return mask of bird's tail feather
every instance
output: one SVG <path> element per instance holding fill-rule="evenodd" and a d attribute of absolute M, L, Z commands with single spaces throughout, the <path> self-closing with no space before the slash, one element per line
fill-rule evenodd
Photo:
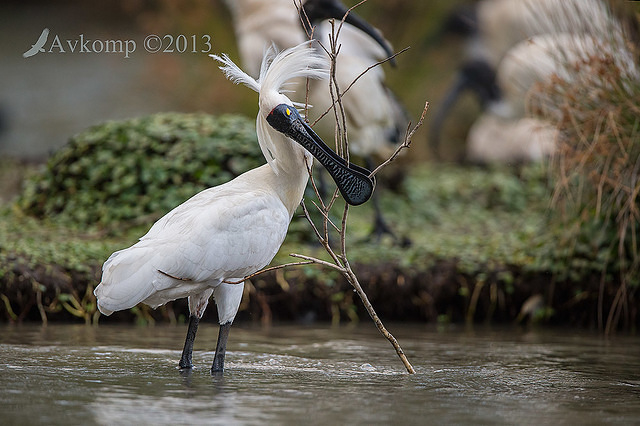
<path fill-rule="evenodd" d="M 103 266 L 103 274 L 101 282 L 94 291 L 97 301 L 99 310 L 105 315 L 109 315 L 113 312 L 130 308 L 147 299 L 155 290 L 154 282 L 160 274 L 153 266 L 153 258 L 158 252 L 151 247 L 140 246 L 137 244 L 129 248 L 113 253 Z"/>

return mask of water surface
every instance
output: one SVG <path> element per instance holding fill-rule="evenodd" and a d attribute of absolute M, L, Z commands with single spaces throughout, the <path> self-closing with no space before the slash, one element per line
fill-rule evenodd
<path fill-rule="evenodd" d="M 396 324 L 390 327 L 402 345 L 418 373 L 409 376 L 386 340 L 371 326 L 332 328 L 328 326 L 307 327 L 290 325 L 265 328 L 236 325 L 231 329 L 224 376 L 211 376 L 210 370 L 217 333 L 216 324 L 201 323 L 194 354 L 195 369 L 188 375 L 176 370 L 187 326 L 158 326 L 154 327 L 58 325 L 40 326 L 0 326 L 0 414 L 3 424 L 585 424 L 640 424 L 640 338 L 619 336 L 607 341 L 594 334 L 541 331 L 452 329 L 441 332 L 425 326 Z"/>

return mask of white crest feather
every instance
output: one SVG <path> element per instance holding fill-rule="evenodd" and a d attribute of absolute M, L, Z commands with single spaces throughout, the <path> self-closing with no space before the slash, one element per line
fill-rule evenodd
<path fill-rule="evenodd" d="M 223 54 L 219 56 L 211 54 L 209 56 L 225 65 L 219 67 L 224 73 L 229 80 L 236 84 L 244 84 L 251 89 L 257 92 L 260 92 L 260 84 L 253 78 L 244 72 L 229 58 L 227 54 Z"/>
<path fill-rule="evenodd" d="M 268 49 L 263 59 L 261 69 L 259 81 L 261 88 L 260 96 L 265 95 L 269 92 L 283 93 L 285 85 L 290 80 L 298 78 L 305 78 L 322 79 L 328 77 L 328 60 L 316 51 L 311 45 L 314 41 L 310 40 L 291 48 L 278 53 L 276 49 L 273 45 Z"/>
<path fill-rule="evenodd" d="M 257 81 L 243 71 L 224 54 L 221 56 L 209 55 L 224 65 L 220 67 L 228 79 L 237 84 L 241 83 L 259 93 L 259 102 L 260 108 L 257 119 L 256 128 L 259 143 L 265 158 L 275 173 L 279 173 L 279 166 L 276 160 L 278 156 L 278 149 L 272 136 L 276 131 L 270 127 L 265 118 L 273 108 L 279 104 L 286 103 L 293 106 L 294 104 L 284 93 L 290 92 L 286 90 L 287 82 L 294 79 L 303 78 L 323 79 L 328 77 L 328 59 L 324 57 L 310 45 L 315 41 L 310 40 L 278 53 L 276 48 L 273 44 L 265 53 L 261 65 L 260 77 Z"/>

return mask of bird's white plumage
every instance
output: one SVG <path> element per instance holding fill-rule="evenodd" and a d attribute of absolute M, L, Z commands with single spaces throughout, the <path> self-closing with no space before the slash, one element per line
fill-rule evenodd
<path fill-rule="evenodd" d="M 141 302 L 156 307 L 175 299 L 188 297 L 191 314 L 201 316 L 205 309 L 210 295 L 214 294 L 221 324 L 232 321 L 237 311 L 243 292 L 243 284 L 224 284 L 223 280 L 240 280 L 264 267 L 273 259 L 284 239 L 292 216 L 303 195 L 308 178 L 306 162 L 310 162 L 310 154 L 297 143 L 289 139 L 266 124 L 266 117 L 276 105 L 292 103 L 281 91 L 288 78 L 306 77 L 323 78 L 327 73 L 320 60 L 309 47 L 309 43 L 305 43 L 276 55 L 271 52 L 257 81 L 242 71 L 226 57 L 216 57 L 227 77 L 237 83 L 242 83 L 259 92 L 260 109 L 258 115 L 258 140 L 262 148 L 272 156 L 270 163 L 244 173 L 228 183 L 202 191 L 168 213 L 154 224 L 145 236 L 131 247 L 114 253 L 104 264 L 102 281 L 95 291 L 100 311 L 107 315 L 115 311 L 130 308 Z"/>
<path fill-rule="evenodd" d="M 103 266 L 103 282 L 96 290 L 101 310 L 106 312 L 130 308 L 141 302 L 156 307 L 172 300 L 197 294 L 208 288 L 217 286 L 222 279 L 246 276 L 267 265 L 275 255 L 285 237 L 291 214 L 278 196 L 268 166 L 263 166 L 246 173 L 228 183 L 201 192 L 174 209 L 154 224 L 147 234 L 131 247 L 113 254 Z"/>
<path fill-rule="evenodd" d="M 585 33 L 598 37 L 603 36 L 610 32 L 612 27 L 611 13 L 602 0 L 483 0 L 477 4 L 477 24 L 478 36 L 471 39 L 468 54 L 471 58 L 484 60 L 496 68 L 507 52 L 518 43 L 536 35 L 547 34 L 572 33 L 576 34 Z"/>
<path fill-rule="evenodd" d="M 363 156 L 378 155 L 385 158 L 393 151 L 398 131 L 403 131 L 408 120 L 404 108 L 384 84 L 385 76 L 383 67 L 375 67 L 366 72 L 343 98 L 349 132 L 349 148 L 351 152 Z M 281 48 L 287 48 L 306 38 L 296 6 L 292 0 L 229 0 L 227 4 L 232 12 L 239 51 L 244 65 L 249 69 L 256 69 L 262 58 L 262 48 L 272 43 Z M 345 90 L 354 80 L 370 66 L 388 56 L 383 48 L 366 33 L 345 22 L 340 30 L 338 41 L 340 51 L 337 58 L 336 77 L 341 90 Z M 310 85 L 309 102 L 313 107 L 314 113 L 321 114 L 330 108 L 333 103 L 327 82 L 315 82 Z M 326 140 L 333 140 L 335 133 L 335 117 L 330 112 L 313 127 Z M 318 24 L 314 31 L 314 38 L 319 39 L 326 49 L 330 49 L 329 35 L 332 28 L 327 20 Z M 325 67 L 329 67 L 329 57 L 324 55 Z M 325 53 L 318 47 L 320 55 Z M 336 30 L 341 23 L 335 25 Z"/>
<path fill-rule="evenodd" d="M 349 150 L 355 154 L 362 156 L 379 155 L 386 158 L 393 150 L 393 142 L 398 128 L 404 128 L 404 115 L 400 121 L 395 109 L 403 109 L 384 83 L 385 77 L 384 70 L 380 67 L 372 68 L 362 75 L 362 73 L 377 62 L 386 58 L 387 54 L 382 47 L 367 35 L 348 23 L 344 23 L 338 35 L 337 43 L 341 47 L 336 60 L 336 79 L 342 92 L 359 78 L 344 95 L 342 99 L 346 115 L 346 126 L 349 132 Z M 329 88 L 325 82 L 315 82 L 310 93 L 310 102 L 316 110 L 322 112 L 330 108 L 333 102 Z M 328 114 L 317 123 L 316 128 L 319 134 L 333 135 L 335 131 L 335 120 L 333 114 Z M 330 46 L 331 24 L 325 20 L 317 26 L 314 34 L 324 46 Z"/>
<path fill-rule="evenodd" d="M 467 139 L 467 156 L 470 161 L 478 162 L 540 161 L 553 153 L 558 135 L 557 129 L 547 121 L 533 118 L 510 119 L 501 117 L 490 113 L 485 113 L 475 121 L 469 131 Z"/>
<path fill-rule="evenodd" d="M 549 123 L 528 117 L 528 107 L 533 88 L 553 77 L 571 83 L 580 84 L 593 95 L 596 103 L 599 90 L 606 90 L 593 64 L 610 59 L 620 76 L 620 85 L 624 90 L 627 81 L 638 81 L 640 74 L 632 52 L 628 48 L 622 24 L 613 14 L 607 3 L 601 0 L 487 0 L 478 4 L 478 37 L 474 38 L 472 57 L 482 59 L 496 68 L 496 82 L 502 94 L 501 100 L 488 103 L 486 112 L 477 119 L 467 135 L 467 154 L 469 158 L 478 161 L 538 160 L 554 153 L 557 134 Z M 546 105 L 547 111 L 561 113 L 557 105 Z"/>
<path fill-rule="evenodd" d="M 280 49 L 290 48 L 303 42 L 307 39 L 304 32 L 300 30 L 301 22 L 294 4 L 292 0 L 226 0 L 226 4 L 232 13 L 239 52 L 243 66 L 249 75 L 257 77 L 260 71 L 262 58 L 267 48 L 274 44 Z"/>

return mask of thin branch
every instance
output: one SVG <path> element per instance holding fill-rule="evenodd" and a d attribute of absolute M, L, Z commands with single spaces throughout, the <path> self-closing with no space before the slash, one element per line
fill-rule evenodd
<path fill-rule="evenodd" d="M 403 143 L 399 145 L 391 156 L 385 161 L 379 165 L 376 169 L 371 172 L 370 177 L 374 176 L 383 168 L 396 159 L 396 158 L 402 150 L 410 147 L 411 141 L 413 136 L 417 130 L 417 129 L 421 127 L 424 121 L 424 119 L 429 107 L 429 102 L 425 102 L 425 106 L 422 112 L 421 116 L 419 120 L 413 129 L 409 130 L 411 123 L 408 124 L 407 129 Z"/>
<path fill-rule="evenodd" d="M 347 93 L 350 88 L 364 75 L 372 69 L 385 63 L 393 59 L 410 49 L 410 46 L 408 46 L 388 57 L 373 64 L 368 67 L 353 80 L 345 90 L 342 94 L 341 97 L 346 93 Z"/>
<path fill-rule="evenodd" d="M 157 271 L 163 275 L 164 275 L 170 278 L 181 281 L 193 281 L 192 279 L 188 278 L 183 278 L 174 276 L 163 271 L 158 269 Z"/>
<path fill-rule="evenodd" d="M 314 205 L 318 211 L 322 214 L 323 217 L 327 222 L 335 231 L 340 233 L 341 229 L 336 225 L 333 222 L 330 218 L 328 214 L 328 210 L 324 210 L 319 207 L 315 201 L 311 200 Z"/>
<path fill-rule="evenodd" d="M 235 285 L 243 283 L 244 281 L 267 272 L 293 266 L 306 265 L 316 263 L 310 260 L 311 261 L 299 262 L 295 262 L 284 264 L 262 269 L 252 274 L 247 276 L 240 280 L 234 281 L 223 280 L 222 283 L 231 284 Z"/>
<path fill-rule="evenodd" d="M 318 189 L 312 172 L 313 166 L 313 161 L 312 159 L 309 163 L 305 157 L 305 165 L 306 165 L 309 176 L 310 181 L 313 189 L 316 194 L 320 194 Z M 327 209 L 321 197 L 318 196 L 321 205 L 323 210 Z M 307 91 L 308 93 L 308 89 L 307 87 Z M 308 98 L 308 94 L 307 92 L 307 96 Z"/>
<path fill-rule="evenodd" d="M 345 268 L 338 264 L 329 262 L 316 258 L 309 256 L 293 253 L 291 253 L 290 256 L 296 258 L 304 259 L 308 261 L 307 263 L 314 263 L 329 267 L 338 271 L 344 274 L 346 272 Z"/>
<path fill-rule="evenodd" d="M 318 189 L 312 179 L 313 188 L 320 201 L 320 205 L 313 203 L 322 215 L 324 238 L 313 222 L 304 202 L 301 203 L 304 214 L 311 225 L 319 241 L 333 261 L 326 261 L 314 257 L 298 254 L 290 254 L 291 257 L 302 259 L 309 263 L 314 263 L 331 268 L 341 273 L 357 293 L 370 316 L 383 336 L 391 343 L 409 374 L 415 374 L 414 370 L 396 339 L 387 330 L 375 311 L 351 267 L 346 254 L 346 235 L 349 206 L 346 202 L 343 210 L 341 227 L 339 228 L 330 220 L 329 213 L 339 193 L 336 189 L 330 202 L 325 205 L 319 194 Z M 345 19 L 352 9 L 368 0 L 363 0 L 348 10 L 336 31 L 334 19 L 331 22 L 332 30 L 330 38 L 331 52 L 322 46 L 331 60 L 330 69 L 329 90 L 333 101 L 331 107 L 320 116 L 312 125 L 314 125 L 332 109 L 336 118 L 335 137 L 336 147 L 339 155 L 348 160 L 349 153 L 348 145 L 346 115 L 342 100 L 344 95 L 355 83 L 359 79 L 373 68 L 393 58 L 407 50 L 406 48 L 388 58 L 370 66 L 355 78 L 348 86 L 344 92 L 340 91 L 336 76 L 336 61 L 340 48 L 337 39 Z M 409 148 L 413 135 L 422 124 L 428 108 L 428 101 L 419 120 L 413 130 L 409 122 L 403 142 L 389 158 L 372 172 L 372 176 L 396 158 L 402 149 Z M 340 233 L 340 253 L 336 254 L 329 241 L 328 232 L 330 225 Z M 307 165 L 310 173 L 312 167 Z"/>
<path fill-rule="evenodd" d="M 355 289 L 367 311 L 378 329 L 385 338 L 387 338 L 394 348 L 397 354 L 403 363 L 408 373 L 415 374 L 415 370 L 407 358 L 397 340 L 386 328 L 376 313 L 365 292 L 361 286 L 357 278 L 351 269 L 350 265 L 347 263 L 345 268 L 349 276 L 349 281 Z"/>

